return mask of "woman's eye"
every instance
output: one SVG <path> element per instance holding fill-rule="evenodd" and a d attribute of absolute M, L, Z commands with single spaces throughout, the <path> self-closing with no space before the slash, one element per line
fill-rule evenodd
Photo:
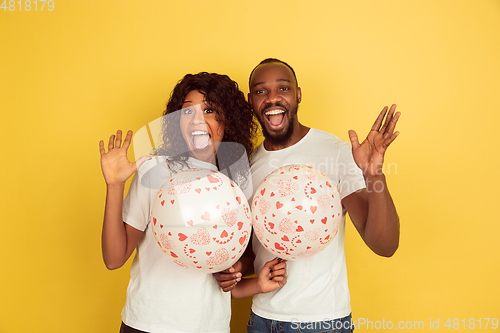
<path fill-rule="evenodd" d="M 204 112 L 209 114 L 215 112 L 211 109 L 205 109 Z"/>
<path fill-rule="evenodd" d="M 192 114 L 192 110 L 188 108 L 187 109 L 183 109 L 183 114 Z"/>

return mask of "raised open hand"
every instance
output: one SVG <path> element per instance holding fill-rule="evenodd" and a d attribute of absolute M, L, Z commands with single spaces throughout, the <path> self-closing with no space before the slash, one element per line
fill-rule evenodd
<path fill-rule="evenodd" d="M 365 176 L 377 176 L 382 174 L 384 155 L 388 147 L 396 138 L 399 134 L 399 132 L 394 132 L 398 120 L 400 116 L 400 112 L 395 113 L 396 107 L 394 103 L 387 114 L 388 106 L 384 107 L 375 122 L 365 140 L 360 145 L 356 132 L 352 130 L 349 131 L 349 137 L 352 145 L 352 149 L 354 160 Z"/>
<path fill-rule="evenodd" d="M 108 185 L 116 185 L 124 182 L 134 174 L 139 166 L 151 157 L 147 156 L 142 156 L 135 162 L 131 163 L 128 159 L 127 154 L 128 148 L 131 142 L 132 135 L 132 131 L 128 131 L 122 147 L 122 133 L 119 129 L 116 135 L 111 135 L 108 144 L 108 152 L 105 151 L 103 139 L 99 143 L 99 147 L 101 158 L 101 166 L 105 180 Z"/>

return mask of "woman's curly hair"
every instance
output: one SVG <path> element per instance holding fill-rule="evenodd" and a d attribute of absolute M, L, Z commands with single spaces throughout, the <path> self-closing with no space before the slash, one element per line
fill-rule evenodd
<path fill-rule="evenodd" d="M 177 84 L 172 92 L 163 115 L 168 117 L 163 117 L 162 132 L 162 144 L 155 150 L 156 155 L 163 155 L 168 156 L 170 165 L 176 167 L 188 167 L 187 162 L 189 152 L 180 130 L 180 112 L 186 96 L 190 92 L 195 90 L 204 95 L 206 102 L 216 113 L 216 119 L 224 125 L 224 136 L 217 152 L 217 163 L 220 171 L 229 176 L 238 183 L 248 178 L 248 167 L 234 167 L 244 154 L 249 160 L 253 150 L 253 138 L 256 134 L 258 128 L 251 109 L 245 98 L 244 94 L 240 91 L 237 83 L 231 80 L 228 76 L 214 73 L 201 72 L 197 74 L 187 74 Z M 231 165 L 231 171 L 228 170 Z"/>

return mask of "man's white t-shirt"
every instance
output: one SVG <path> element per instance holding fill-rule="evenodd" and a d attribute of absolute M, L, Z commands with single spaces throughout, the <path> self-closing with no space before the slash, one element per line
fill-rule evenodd
<path fill-rule="evenodd" d="M 135 228 L 144 232 L 136 250 L 136 254 L 132 264 L 130 281 L 128 286 L 126 303 L 122 311 L 122 320 L 126 325 L 140 330 L 154 333 L 159 332 L 195 332 L 228 333 L 229 329 L 231 311 L 230 300 L 230 293 L 224 293 L 212 274 L 203 273 L 183 268 L 176 264 L 163 252 L 155 239 L 150 220 L 153 202 L 160 187 L 169 180 L 171 174 L 166 162 L 166 157 L 158 156 L 145 162 L 138 171 L 134 177 L 128 193 L 123 204 L 123 216 L 124 222 Z M 190 158 L 187 163 L 192 167 L 215 169 L 215 165 Z"/>
<path fill-rule="evenodd" d="M 337 235 L 325 249 L 312 257 L 287 262 L 288 277 L 286 286 L 273 292 L 254 296 L 252 308 L 253 312 L 262 317 L 275 320 L 291 322 L 304 322 L 330 320 L 345 317 L 351 313 L 344 247 L 345 223 L 345 208 L 342 213 L 342 217 Z M 261 142 L 252 158 L 251 165 L 252 180 L 255 192 L 259 185 L 266 176 L 282 166 L 295 164 L 300 165 L 307 165 L 317 169 L 327 175 L 336 186 L 342 199 L 352 193 L 365 187 L 364 181 L 361 170 L 356 166 L 352 156 L 352 149 L 349 143 L 343 141 L 331 134 L 317 129 L 311 128 L 303 139 L 292 146 L 276 151 L 267 151 Z M 255 272 L 259 272 L 265 263 L 275 257 L 263 247 L 254 234 L 253 241 L 253 250 L 256 256 L 254 264 Z"/>

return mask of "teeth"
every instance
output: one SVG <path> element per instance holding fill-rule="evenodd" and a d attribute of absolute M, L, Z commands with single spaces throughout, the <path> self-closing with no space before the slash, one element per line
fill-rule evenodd
<path fill-rule="evenodd" d="M 205 135 L 209 133 L 205 131 L 204 131 L 195 131 L 190 134 L 195 135 Z"/>
<path fill-rule="evenodd" d="M 204 149 L 210 145 L 211 144 L 209 132 L 201 130 L 196 130 L 198 131 L 194 131 L 191 133 L 194 147 L 197 149 Z"/>
<path fill-rule="evenodd" d="M 286 112 L 282 110 L 272 110 L 265 113 L 266 117 L 267 116 L 280 114 Z"/>

